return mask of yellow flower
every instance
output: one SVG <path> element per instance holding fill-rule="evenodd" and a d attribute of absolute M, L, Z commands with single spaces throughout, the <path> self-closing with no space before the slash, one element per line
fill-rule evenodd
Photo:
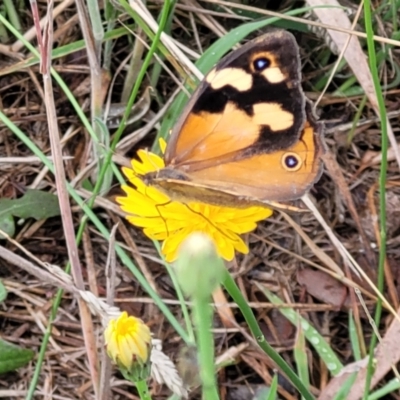
<path fill-rule="evenodd" d="M 150 329 L 139 319 L 132 316 L 128 316 L 127 312 L 122 312 L 118 318 L 110 320 L 104 333 L 106 348 L 108 355 L 115 363 L 129 371 L 130 371 L 137 361 L 141 365 L 145 364 L 149 357 L 149 352 L 151 340 Z"/>
<path fill-rule="evenodd" d="M 131 160 L 132 169 L 123 168 L 123 172 L 135 188 L 125 185 L 121 186 L 127 197 L 119 197 L 115 200 L 120 204 L 122 210 L 128 214 L 127 218 L 129 222 L 141 228 L 148 237 L 155 240 L 163 241 L 162 251 L 167 261 L 172 263 L 177 257 L 177 253 L 180 245 L 188 235 L 194 232 L 202 232 L 211 237 L 215 244 L 219 255 L 226 260 L 232 260 L 236 250 L 244 254 L 248 253 L 248 247 L 239 235 L 254 230 L 257 222 L 271 216 L 272 210 L 263 207 L 253 206 L 241 209 L 229 207 L 210 205 L 197 202 L 190 202 L 186 204 L 172 200 L 166 195 L 155 188 L 144 184 L 139 176 L 155 171 L 164 167 L 164 160 L 155 154 L 139 149 L 138 154 L 139 160 Z M 161 147 L 164 152 L 166 142 L 162 142 Z"/>

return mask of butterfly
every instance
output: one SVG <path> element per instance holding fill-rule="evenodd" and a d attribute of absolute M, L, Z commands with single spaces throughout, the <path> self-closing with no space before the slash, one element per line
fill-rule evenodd
<path fill-rule="evenodd" d="M 146 184 L 157 188 L 173 199 L 183 202 L 196 201 L 216 205 L 235 207 L 245 207 L 256 204 L 280 208 L 278 203 L 298 199 L 306 193 L 319 178 L 322 172 L 321 156 L 324 152 L 323 125 L 315 120 L 310 104 L 302 91 L 299 50 L 293 35 L 286 31 L 281 30 L 268 33 L 249 42 L 220 60 L 217 64 L 205 77 L 193 94 L 172 131 L 164 156 L 165 168 L 147 174 L 142 178 Z"/>

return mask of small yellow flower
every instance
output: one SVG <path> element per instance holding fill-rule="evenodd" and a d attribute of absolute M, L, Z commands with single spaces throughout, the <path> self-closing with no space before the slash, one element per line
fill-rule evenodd
<path fill-rule="evenodd" d="M 122 210 L 128 214 L 127 218 L 129 222 L 142 228 L 145 234 L 151 239 L 163 241 L 162 250 L 168 263 L 174 261 L 177 257 L 178 248 L 185 238 L 194 232 L 201 232 L 211 237 L 215 244 L 219 255 L 226 260 L 232 260 L 236 250 L 244 254 L 248 253 L 248 247 L 239 235 L 254 230 L 257 222 L 271 216 L 272 210 L 263 207 L 253 206 L 241 209 L 229 207 L 210 205 L 197 202 L 190 202 L 186 204 L 172 200 L 166 195 L 155 188 L 144 184 L 139 176 L 155 171 L 164 167 L 164 160 L 155 154 L 140 149 L 138 153 L 139 160 L 131 160 L 132 169 L 123 168 L 123 172 L 135 188 L 125 185 L 121 186 L 127 197 L 119 197 L 115 200 L 120 204 Z M 161 142 L 161 148 L 165 150 L 165 142 Z"/>
<path fill-rule="evenodd" d="M 110 321 L 104 333 L 106 348 L 108 355 L 115 363 L 129 371 L 131 371 L 136 361 L 141 365 L 146 363 L 149 357 L 149 352 L 151 340 L 150 329 L 145 325 L 143 321 L 132 316 L 128 316 L 127 312 L 122 312 L 119 317 Z"/>

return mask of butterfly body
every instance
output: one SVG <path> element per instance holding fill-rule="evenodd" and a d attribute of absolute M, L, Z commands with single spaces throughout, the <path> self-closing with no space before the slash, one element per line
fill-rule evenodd
<path fill-rule="evenodd" d="M 144 176 L 145 183 L 155 186 L 174 199 L 186 202 L 195 201 L 225 206 L 244 207 L 254 204 L 271 204 L 275 202 L 295 200 L 301 197 L 321 175 L 322 169 L 321 156 L 324 150 L 322 138 L 322 125 L 316 121 L 301 87 L 300 62 L 297 44 L 290 33 L 283 31 L 275 31 L 249 42 L 223 59 L 206 76 L 193 95 L 173 130 L 164 156 L 165 168 Z"/>

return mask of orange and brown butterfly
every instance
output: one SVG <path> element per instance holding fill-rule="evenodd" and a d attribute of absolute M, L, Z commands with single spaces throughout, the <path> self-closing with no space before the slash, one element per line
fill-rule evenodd
<path fill-rule="evenodd" d="M 138 150 L 138 159 L 131 160 L 131 168 L 123 168 L 123 172 L 133 186 L 123 185 L 122 189 L 127 195 L 116 199 L 132 224 L 142 228 L 145 234 L 152 239 L 162 241 L 162 251 L 167 261 L 172 262 L 178 257 L 180 244 L 193 232 L 203 232 L 213 239 L 218 254 L 226 260 L 232 260 L 236 251 L 246 253 L 250 250 L 240 235 L 254 230 L 258 222 L 270 216 L 273 208 L 289 210 L 294 208 L 277 203 L 298 199 L 317 181 L 322 171 L 321 156 L 324 150 L 322 135 L 322 125 L 315 120 L 301 87 L 300 60 L 298 47 L 292 35 L 284 31 L 276 31 L 249 42 L 220 61 L 207 75 L 191 98 L 173 130 L 163 159 L 144 150 Z"/>
<path fill-rule="evenodd" d="M 250 41 L 221 60 L 206 76 L 192 96 L 171 134 L 164 157 L 165 167 L 155 172 L 145 174 L 143 179 L 146 184 L 157 188 L 173 199 L 185 202 L 193 201 L 233 207 L 247 207 L 254 204 L 277 206 L 276 202 L 284 202 L 297 199 L 304 195 L 319 178 L 322 171 L 321 156 L 324 150 L 322 135 L 323 126 L 315 120 L 309 103 L 302 91 L 299 50 L 294 37 L 286 31 L 274 31 Z"/>
<path fill-rule="evenodd" d="M 281 30 L 268 33 L 247 43 L 224 58 L 208 73 L 193 95 L 173 130 L 164 156 L 165 168 L 145 175 L 144 180 L 148 185 L 155 186 L 173 199 L 185 202 L 198 201 L 211 204 L 240 207 L 261 203 L 274 206 L 278 202 L 299 199 L 319 179 L 322 169 L 321 155 L 325 149 L 321 138 L 322 125 L 316 121 L 301 87 L 300 56 L 297 44 L 292 34 Z"/>

